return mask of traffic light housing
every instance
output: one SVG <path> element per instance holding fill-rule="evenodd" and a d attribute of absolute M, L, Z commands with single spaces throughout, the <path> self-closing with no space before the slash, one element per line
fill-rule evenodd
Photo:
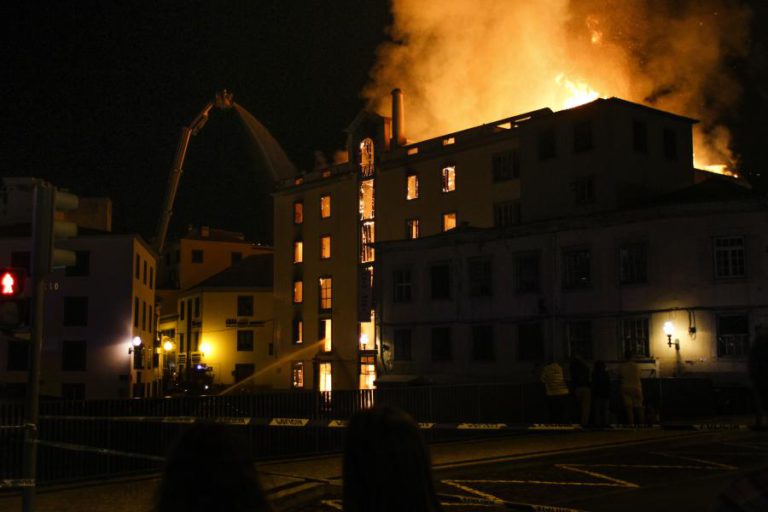
<path fill-rule="evenodd" d="M 23 292 L 25 279 L 26 275 L 24 269 L 14 268 L 2 268 L 0 271 L 0 298 L 5 299 L 18 297 Z"/>
<path fill-rule="evenodd" d="M 33 249 L 32 276 L 44 276 L 50 273 L 52 269 L 62 268 L 76 265 L 76 255 L 74 251 L 63 249 L 57 246 L 61 241 L 77 235 L 77 225 L 65 219 L 65 212 L 76 209 L 80 203 L 77 196 L 57 189 L 48 183 L 43 182 L 36 185 L 35 190 L 35 201 L 33 217 L 34 232 L 33 237 Z"/>

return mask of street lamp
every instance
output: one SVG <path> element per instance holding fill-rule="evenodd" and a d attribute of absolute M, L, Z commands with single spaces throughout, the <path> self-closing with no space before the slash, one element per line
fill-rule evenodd
<path fill-rule="evenodd" d="M 672 348 L 673 344 L 672 338 L 674 331 L 673 325 L 671 321 L 665 321 L 663 328 L 664 332 L 668 339 L 668 347 Z M 674 347 L 678 352 L 680 350 L 680 346 L 679 339 L 674 340 Z"/>
<path fill-rule="evenodd" d="M 131 340 L 131 346 L 129 346 L 128 353 L 131 354 L 136 350 L 137 350 L 141 347 L 142 343 L 142 341 L 140 337 L 136 336 Z"/>
<path fill-rule="evenodd" d="M 174 349 L 174 345 L 172 341 L 168 340 L 166 340 L 163 345 L 163 348 L 165 352 L 169 352 L 173 350 Z"/>

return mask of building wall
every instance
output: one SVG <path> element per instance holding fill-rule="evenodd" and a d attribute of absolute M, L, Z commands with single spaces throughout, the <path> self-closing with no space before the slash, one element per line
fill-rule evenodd
<path fill-rule="evenodd" d="M 380 319 L 382 326 L 382 344 L 394 351 L 394 329 L 412 329 L 412 361 L 389 360 L 392 373 L 426 375 L 436 380 L 524 380 L 532 378 L 534 369 L 549 355 L 562 359 L 568 356 L 566 321 L 589 320 L 595 360 L 619 361 L 623 356 L 621 318 L 647 317 L 650 353 L 646 363 L 660 375 L 691 374 L 745 375 L 745 355 L 730 356 L 718 355 L 717 315 L 747 314 L 750 338 L 760 326 L 768 325 L 767 257 L 764 248 L 768 242 L 764 228 L 767 214 L 758 210 L 730 211 L 726 209 L 687 211 L 681 206 L 663 214 L 592 220 L 591 225 L 573 226 L 553 224 L 503 237 L 488 232 L 459 234 L 408 244 L 394 244 L 379 254 Z M 713 243 L 717 236 L 744 236 L 745 277 L 726 279 L 715 278 Z M 619 249 L 624 243 L 645 243 L 647 248 L 647 283 L 619 285 Z M 583 289 L 563 289 L 563 249 L 584 248 L 591 252 L 591 284 Z M 489 297 L 469 297 L 468 267 L 470 258 L 481 256 L 492 258 L 493 294 Z M 540 287 L 535 293 L 516 292 L 517 273 L 515 257 L 533 251 L 540 253 Z M 532 361 L 520 361 L 519 325 L 539 321 L 544 329 L 544 346 L 539 359 Z M 473 361 L 471 350 L 472 325 L 493 325 L 495 360 L 488 362 Z M 436 263 L 450 263 L 452 271 L 452 299 L 431 300 L 429 268 Z M 449 362 L 431 361 L 431 328 L 441 326 L 451 328 L 454 355 Z M 414 293 L 411 302 L 393 302 L 393 272 L 398 269 L 411 269 Z M 663 327 L 669 321 L 674 327 L 673 341 L 679 340 L 680 351 L 670 348 Z"/>
<path fill-rule="evenodd" d="M 186 311 L 193 311 L 191 319 L 185 314 L 184 319 L 179 318 L 177 328 L 176 346 L 179 347 L 179 334 L 184 335 L 185 341 L 196 335 L 199 339 L 197 352 L 201 352 L 199 362 L 213 368 L 214 385 L 228 386 L 235 383 L 235 364 L 252 364 L 259 377 L 255 384 L 265 387 L 271 387 L 282 377 L 273 364 L 277 358 L 272 345 L 273 319 L 272 297 L 271 290 L 260 290 L 249 288 L 227 290 L 205 289 L 196 288 L 182 295 L 180 301 L 188 305 Z M 238 330 L 251 330 L 254 336 L 253 351 L 238 351 L 237 336 Z M 252 316 L 238 316 L 238 296 L 253 296 L 254 307 Z M 195 301 L 199 301 L 199 315 L 195 317 Z"/>
<path fill-rule="evenodd" d="M 611 99 L 556 113 L 544 110 L 389 150 L 381 135 L 387 119 L 358 118 L 349 129 L 349 164 L 307 174 L 295 184 L 284 186 L 275 196 L 275 252 L 276 338 L 281 354 L 297 352 L 290 344 L 293 320 L 300 314 L 304 321 L 306 341 L 317 341 L 316 279 L 323 273 L 334 276 L 334 349 L 345 371 L 342 379 L 334 368 L 334 386 L 357 387 L 360 383 L 354 375 L 359 371 L 359 331 L 356 303 L 361 299 L 359 275 L 360 214 L 357 188 L 360 182 L 360 142 L 370 136 L 375 142 L 375 220 L 376 242 L 402 240 L 406 237 L 406 219 L 419 218 L 421 237 L 442 232 L 442 214 L 455 211 L 458 224 L 484 228 L 495 225 L 494 205 L 509 202 L 513 213 L 510 224 L 610 212 L 640 197 L 644 199 L 692 184 L 691 120 Z M 493 156 L 506 151 L 518 151 L 517 176 L 494 181 Z M 328 232 L 334 236 L 334 256 L 330 262 L 315 262 L 317 239 Z M 575 126 L 587 121 L 591 122 L 592 145 L 585 151 L 574 151 Z M 539 139 L 542 131 L 554 130 L 557 156 L 543 161 L 539 157 Z M 648 151 L 634 155 L 634 120 L 646 122 Z M 317 221 L 319 195 L 326 193 L 334 196 L 334 219 Z M 456 166 L 456 191 L 442 192 L 442 168 L 448 165 Z M 676 160 L 664 157 L 662 139 L 665 127 L 675 133 Z M 301 307 L 291 304 L 292 284 L 297 275 L 303 276 L 305 301 Z M 592 195 L 584 204 L 577 204 L 574 183 L 591 179 Z M 419 199 L 406 201 L 406 176 L 412 172 L 419 176 Z M 305 223 L 299 227 L 293 225 L 293 202 L 304 199 Z M 292 264 L 294 240 L 304 240 L 305 263 Z M 434 309 L 450 316 L 451 310 L 435 305 Z M 346 247 L 343 261 L 339 256 L 340 247 Z M 337 301 L 340 292 L 347 308 Z M 374 275 L 380 277 L 377 262 Z M 429 314 L 433 306 L 423 305 Z M 407 314 L 421 314 L 416 309 Z"/>
<path fill-rule="evenodd" d="M 304 381 L 306 388 L 314 387 L 316 380 L 313 367 L 320 360 L 332 362 L 333 389 L 349 389 L 357 386 L 357 330 L 358 243 L 357 239 L 358 199 L 357 184 L 354 173 L 317 180 L 275 195 L 275 235 L 274 292 L 276 325 L 275 336 L 277 355 L 284 369 L 278 387 L 290 387 L 290 367 L 292 363 L 303 362 L 305 370 Z M 321 276 L 330 276 L 332 280 L 333 307 L 331 314 L 319 312 L 319 280 Z M 328 316 L 332 321 L 332 350 L 330 354 L 323 353 L 319 335 L 319 320 Z M 320 239 L 321 235 L 330 235 L 332 240 L 332 254 L 330 259 L 320 260 Z M 302 345 L 293 344 L 293 323 L 295 318 L 302 318 L 304 327 L 304 340 Z M 293 281 L 300 278 L 304 284 L 304 303 L 294 304 L 292 299 Z M 320 215 L 320 196 L 331 195 L 332 207 L 331 218 L 323 219 Z M 293 243 L 300 238 L 303 242 L 303 263 L 293 263 Z M 299 225 L 295 224 L 293 208 L 296 201 L 303 201 L 304 221 Z"/>
<path fill-rule="evenodd" d="M 134 276 L 135 256 L 139 256 L 141 273 L 145 260 L 148 268 L 156 269 L 156 258 L 146 245 L 133 235 L 106 235 L 100 236 L 84 236 L 66 241 L 67 248 L 90 254 L 87 275 L 69 275 L 63 270 L 54 271 L 47 282 L 45 301 L 45 324 L 43 335 L 41 394 L 61 397 L 66 385 L 84 385 L 84 398 L 93 399 L 129 397 L 130 383 L 136 382 L 137 374 L 132 368 L 132 356 L 128 352 L 132 339 L 137 335 L 147 349 L 146 355 L 148 363 L 152 363 L 153 331 L 149 313 L 154 304 L 154 291 L 142 279 L 143 273 L 137 280 Z M 63 368 L 63 342 L 83 340 L 86 344 L 85 370 L 70 371 Z M 8 339 L 0 342 L 0 379 L 13 383 L 26 382 L 26 371 L 8 371 Z M 87 302 L 85 325 L 67 325 L 67 301 L 84 297 Z M 6 239 L 0 246 L 2 260 L 10 262 L 11 251 L 30 251 L 30 239 Z M 134 300 L 138 296 L 140 305 L 147 304 L 147 317 L 144 327 L 139 317 L 139 327 L 134 326 Z M 143 382 L 149 385 L 144 392 L 148 397 L 157 378 L 156 370 L 147 368 L 143 373 Z M 31 289 L 28 283 L 25 296 L 31 296 Z M 19 333 L 19 337 L 28 337 L 28 333 Z"/>

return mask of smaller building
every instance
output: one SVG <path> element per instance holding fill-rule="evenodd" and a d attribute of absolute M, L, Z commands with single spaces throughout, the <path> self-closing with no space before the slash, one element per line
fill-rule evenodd
<path fill-rule="evenodd" d="M 174 323 L 172 317 L 161 318 L 161 335 L 165 335 L 174 346 L 169 356 L 169 365 L 175 370 L 175 376 L 182 388 L 203 393 L 211 389 L 223 389 L 258 373 L 259 379 L 251 379 L 263 387 L 272 387 L 276 354 L 273 342 L 273 303 L 272 294 L 273 272 L 273 258 L 271 254 L 247 256 L 240 261 L 179 294 L 177 316 Z"/>
<path fill-rule="evenodd" d="M 71 399 L 101 399 L 155 396 L 160 394 L 159 348 L 155 340 L 155 283 L 157 259 L 155 253 L 139 235 L 107 233 L 80 228 L 79 236 L 65 242 L 67 248 L 76 252 L 77 262 L 75 266 L 53 272 L 47 281 L 45 293 L 45 321 L 43 333 L 41 395 Z M 0 382 L 20 395 L 26 383 L 29 363 L 29 325 L 22 327 L 0 341 Z M 25 233 L 17 232 L 17 236 L 5 236 L 0 244 L 0 263 L 29 270 L 31 244 L 28 225 Z M 31 286 L 28 280 L 23 300 L 28 303 L 31 299 Z"/>

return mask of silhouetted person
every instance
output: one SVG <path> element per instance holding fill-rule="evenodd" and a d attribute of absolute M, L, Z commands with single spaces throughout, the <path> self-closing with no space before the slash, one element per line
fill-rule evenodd
<path fill-rule="evenodd" d="M 345 512 L 436 512 L 441 510 L 434 488 L 429 453 L 417 425 L 409 415 L 395 408 L 384 406 L 359 412 L 351 418 L 347 429 L 343 462 L 343 507 Z"/>
<path fill-rule="evenodd" d="M 594 362 L 592 377 L 592 406 L 594 422 L 597 426 L 604 426 L 608 425 L 608 421 L 611 389 L 610 377 L 607 371 L 605 363 L 600 360 Z"/>
<path fill-rule="evenodd" d="M 622 401 L 625 408 L 627 424 L 644 424 L 644 404 L 642 386 L 640 375 L 640 367 L 633 359 L 633 355 L 631 351 L 626 351 L 625 356 L 625 360 L 619 367 L 619 372 L 621 383 L 621 389 Z"/>
<path fill-rule="evenodd" d="M 768 468 L 764 468 L 748 474 L 729 485 L 727 489 L 721 494 L 719 502 L 715 509 L 718 512 L 747 512 L 768 510 Z M 768 404 L 768 334 L 760 333 L 753 342 L 750 351 L 748 365 L 750 380 L 757 400 L 756 427 L 762 427 L 764 420 L 762 407 Z"/>
<path fill-rule="evenodd" d="M 158 494 L 155 512 L 253 512 L 270 511 L 271 507 L 261 488 L 253 461 L 247 448 L 238 433 L 216 425 L 199 424 L 183 431 L 167 459 Z"/>
<path fill-rule="evenodd" d="M 570 364 L 570 374 L 573 393 L 576 399 L 577 412 L 581 425 L 587 425 L 590 421 L 590 412 L 592 401 L 591 378 L 591 371 L 589 365 L 581 356 L 578 352 L 574 352 L 571 357 Z"/>
<path fill-rule="evenodd" d="M 542 368 L 540 379 L 544 383 L 550 417 L 550 421 L 554 423 L 562 423 L 566 421 L 566 412 L 568 401 L 569 390 L 565 382 L 562 367 L 554 359 L 550 359 L 549 363 Z"/>

